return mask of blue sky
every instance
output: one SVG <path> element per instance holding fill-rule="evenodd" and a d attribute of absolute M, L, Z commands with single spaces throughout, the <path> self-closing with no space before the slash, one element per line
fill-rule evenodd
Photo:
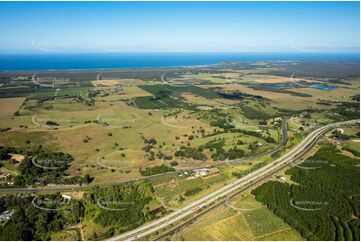
<path fill-rule="evenodd" d="M 52 52 L 56 53 L 71 52 L 226 52 L 359 52 L 360 21 L 359 2 L 31 2 L 0 2 L 0 52 Z"/>

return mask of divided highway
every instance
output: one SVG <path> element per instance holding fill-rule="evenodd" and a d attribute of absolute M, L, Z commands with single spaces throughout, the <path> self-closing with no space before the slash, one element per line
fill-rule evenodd
<path fill-rule="evenodd" d="M 323 135 L 328 131 L 338 126 L 357 123 L 360 120 L 351 120 L 327 125 L 311 132 L 307 137 L 291 150 L 281 157 L 269 164 L 239 179 L 232 183 L 227 185 L 216 191 L 211 193 L 196 201 L 195 201 L 188 205 L 159 219 L 132 230 L 111 238 L 110 240 L 137 240 L 141 238 L 177 222 L 181 221 L 184 218 L 197 212 L 197 210 L 212 203 L 225 196 L 240 189 L 245 190 L 244 186 L 248 187 L 265 179 L 276 172 L 277 172 L 288 166 L 295 165 L 295 162 L 312 148 Z"/>

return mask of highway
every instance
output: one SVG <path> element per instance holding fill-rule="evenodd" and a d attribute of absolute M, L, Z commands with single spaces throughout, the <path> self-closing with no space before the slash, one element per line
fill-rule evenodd
<path fill-rule="evenodd" d="M 132 180 L 116 182 L 115 183 L 101 184 L 97 185 L 67 186 L 40 187 L 16 188 L 1 188 L 0 193 L 29 193 L 50 192 L 73 191 L 81 191 L 90 190 L 96 188 L 102 188 L 114 186 L 137 181 L 148 180 L 165 176 L 186 171 L 187 170 L 177 170 L 179 171 L 165 173 L 152 176 L 144 177 Z M 282 128 L 282 141 L 279 145 L 268 151 L 251 156 L 240 159 L 237 159 L 223 162 L 216 165 L 217 166 L 239 162 L 244 162 L 248 161 L 268 155 L 272 154 L 276 152 L 280 149 L 286 144 L 288 139 L 287 130 L 287 121 L 286 117 L 283 117 Z M 204 167 L 195 167 L 192 169 L 208 168 L 212 166 L 206 166 Z"/>
<path fill-rule="evenodd" d="M 301 157 L 310 150 L 325 133 L 335 127 L 348 124 L 359 122 L 359 120 L 351 120 L 327 125 L 313 131 L 303 140 L 296 146 L 284 155 L 271 163 L 231 183 L 214 192 L 213 192 L 194 202 L 157 220 L 156 220 L 132 230 L 111 238 L 110 240 L 137 240 L 145 236 L 149 235 L 181 220 L 197 212 L 201 208 L 215 202 L 219 199 L 237 191 L 240 192 L 255 184 L 260 182 L 281 170 L 290 165 L 295 165 L 294 161 Z M 214 208 L 212 206 L 208 211 Z M 237 190 L 241 189 L 241 191 Z M 221 205 L 219 204 L 215 206 Z"/>
<path fill-rule="evenodd" d="M 198 214 L 197 214 L 190 219 L 180 224 L 168 231 L 164 234 L 154 240 L 164 240 L 167 236 L 171 235 L 183 227 L 193 222 L 205 214 L 211 211 L 224 204 L 228 205 L 228 201 L 234 197 L 246 191 L 252 187 L 254 187 L 269 178 L 288 167 L 289 168 L 298 164 L 297 160 L 302 158 L 306 154 L 313 148 L 326 132 L 330 130 L 330 128 L 326 128 L 321 132 L 307 145 L 303 151 L 294 156 L 292 160 L 288 162 L 276 169 L 271 171 L 265 176 L 255 180 L 255 181 L 251 182 L 240 190 L 228 197 L 222 201 L 210 207 Z M 357 121 L 351 121 L 354 122 L 359 122 Z"/>

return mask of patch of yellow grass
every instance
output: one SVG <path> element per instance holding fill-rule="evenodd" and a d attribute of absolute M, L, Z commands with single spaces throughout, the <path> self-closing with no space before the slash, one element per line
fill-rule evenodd
<path fill-rule="evenodd" d="M 128 99 L 140 96 L 152 96 L 152 94 L 136 86 L 127 86 L 122 88 L 125 93 L 126 94 L 122 95 L 122 99 L 128 98 Z"/>
<path fill-rule="evenodd" d="M 115 85 L 135 85 L 144 84 L 145 82 L 139 79 L 107 79 L 101 80 L 101 78 L 100 77 L 100 81 L 96 80 L 91 81 L 92 85 L 96 87 L 99 87 Z"/>
<path fill-rule="evenodd" d="M 14 160 L 18 162 L 22 162 L 25 158 L 25 156 L 24 155 L 16 154 L 10 154 L 11 156 L 11 158 L 9 159 Z"/>
<path fill-rule="evenodd" d="M 15 98 L 0 98 L 0 104 L 1 110 L 0 117 L 6 116 L 10 116 L 12 115 L 20 108 L 21 104 L 25 101 L 25 97 L 19 97 Z"/>
<path fill-rule="evenodd" d="M 247 223 L 245 219 L 242 215 L 237 215 L 230 217 L 215 223 L 209 226 L 200 229 L 200 234 L 204 235 L 208 233 L 205 237 L 200 238 L 195 237 L 200 240 L 214 240 L 218 241 L 231 240 L 253 240 L 254 238 L 252 234 L 249 230 L 245 229 L 239 229 L 242 228 L 247 228 Z"/>
<path fill-rule="evenodd" d="M 249 75 L 246 77 L 251 77 L 255 79 L 253 80 L 259 83 L 282 83 L 289 82 L 291 78 L 278 76 L 266 75 Z"/>
<path fill-rule="evenodd" d="M 80 191 L 78 192 L 65 192 L 60 194 L 62 194 L 71 196 L 73 199 L 80 200 L 83 198 L 85 192 Z"/>
<path fill-rule="evenodd" d="M 186 101 L 200 105 L 215 106 L 219 106 L 232 105 L 237 103 L 240 102 L 236 100 L 222 99 L 208 99 L 203 97 L 190 94 L 182 94 L 181 96 L 186 99 Z"/>

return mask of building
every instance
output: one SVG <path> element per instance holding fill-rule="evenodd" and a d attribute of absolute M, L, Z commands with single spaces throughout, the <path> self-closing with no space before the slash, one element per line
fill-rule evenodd
<path fill-rule="evenodd" d="M 284 182 L 288 181 L 287 180 L 287 178 L 286 177 L 277 175 L 276 178 Z"/>
<path fill-rule="evenodd" d="M 5 211 L 1 214 L 0 215 L 0 222 L 2 222 L 10 219 L 15 212 L 15 210 L 12 210 L 10 211 L 7 210 Z"/>
<path fill-rule="evenodd" d="M 193 177 L 205 177 L 209 176 L 218 175 L 220 172 L 218 168 L 200 168 L 202 169 L 197 169 L 193 170 Z"/>
<path fill-rule="evenodd" d="M 63 194 L 61 195 L 63 199 L 68 201 L 69 203 L 71 201 L 72 197 L 69 195 Z"/>
<path fill-rule="evenodd" d="M 2 172 L 4 173 L 0 174 L 0 179 L 6 179 L 10 177 L 10 174 L 7 172 Z"/>
<path fill-rule="evenodd" d="M 194 174 L 195 177 L 206 176 L 208 175 L 209 170 L 205 168 L 200 168 L 202 169 L 197 169 L 193 170 Z"/>
<path fill-rule="evenodd" d="M 344 129 L 340 128 L 338 128 L 337 131 L 338 132 L 341 134 L 344 134 Z"/>

